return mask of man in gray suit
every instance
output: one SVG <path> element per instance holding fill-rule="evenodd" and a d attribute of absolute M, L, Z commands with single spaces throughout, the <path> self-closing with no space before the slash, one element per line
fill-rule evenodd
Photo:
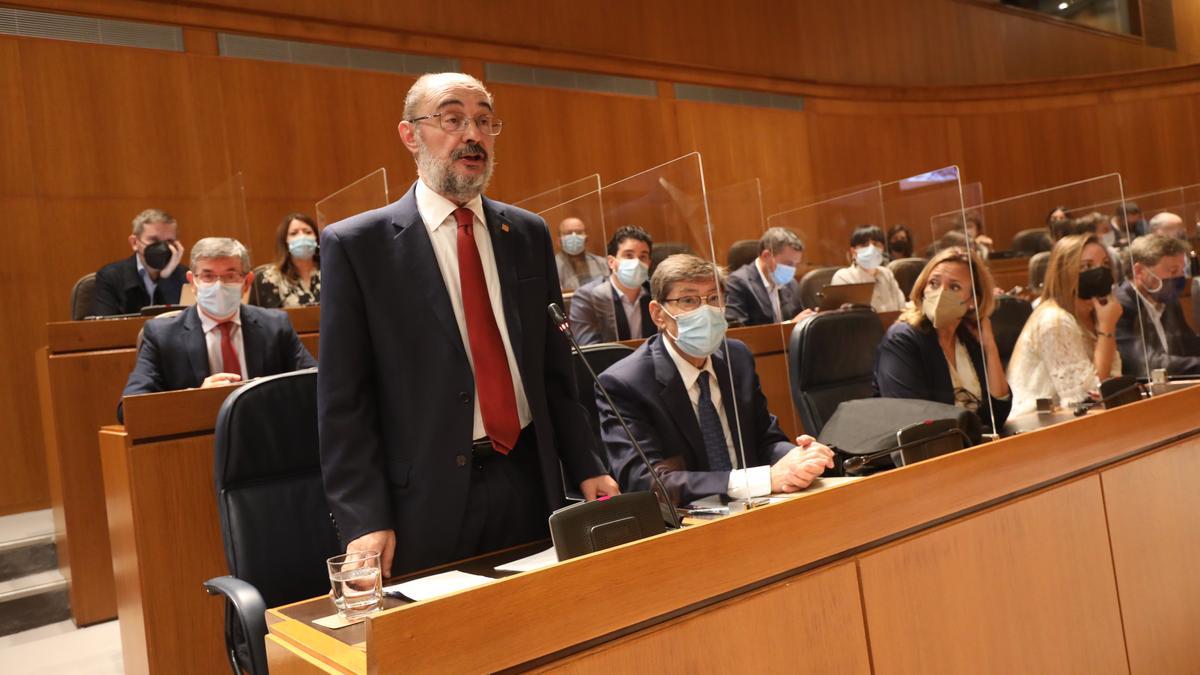
<path fill-rule="evenodd" d="M 637 226 L 626 226 L 619 229 L 608 242 L 607 261 L 611 272 L 608 277 L 594 281 L 579 288 L 572 299 L 568 319 L 580 345 L 650 337 L 656 332 L 648 310 L 650 298 L 647 280 L 653 243 L 649 234 Z"/>

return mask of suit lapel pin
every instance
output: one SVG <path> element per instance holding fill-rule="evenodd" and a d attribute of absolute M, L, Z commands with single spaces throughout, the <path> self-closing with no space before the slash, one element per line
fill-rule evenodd
<path fill-rule="evenodd" d="M 509 224 L 505 223 L 501 223 L 501 230 L 506 233 L 508 232 L 510 228 Z"/>

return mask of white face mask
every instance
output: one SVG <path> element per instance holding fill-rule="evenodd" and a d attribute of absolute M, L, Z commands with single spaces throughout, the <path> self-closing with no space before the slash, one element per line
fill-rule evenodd
<path fill-rule="evenodd" d="M 197 303 L 209 316 L 215 319 L 227 319 L 237 312 L 241 303 L 243 283 L 228 284 L 219 282 L 208 284 L 197 282 Z"/>

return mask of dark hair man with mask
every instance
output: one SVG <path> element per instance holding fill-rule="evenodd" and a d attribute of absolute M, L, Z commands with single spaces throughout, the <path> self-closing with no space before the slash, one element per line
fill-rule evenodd
<path fill-rule="evenodd" d="M 244 246 L 235 239 L 212 237 L 199 240 L 191 250 L 192 271 L 185 273 L 197 297 L 197 303 L 176 316 L 151 320 L 146 323 L 135 367 L 128 379 L 123 396 L 236 383 L 244 380 L 317 366 L 316 362 L 300 341 L 285 312 L 242 304 L 242 298 L 253 282 L 249 256 Z M 118 405 L 118 419 L 123 420 L 123 409 Z"/>
<path fill-rule="evenodd" d="M 1200 338 L 1187 323 L 1178 299 L 1184 289 L 1186 281 L 1184 274 L 1188 244 L 1180 239 L 1156 234 L 1136 238 L 1129 248 L 1133 264 L 1132 275 L 1119 286 L 1115 296 L 1125 309 L 1115 329 L 1124 375 L 1145 377 L 1150 370 L 1162 368 L 1172 375 L 1200 375 Z"/>
<path fill-rule="evenodd" d="M 649 234 L 638 226 L 624 226 L 616 231 L 607 246 L 609 275 L 580 287 L 572 298 L 569 310 L 569 321 L 578 342 L 583 345 L 649 337 L 655 333 L 648 309 L 650 298 L 647 282 L 653 243 Z"/>
<path fill-rule="evenodd" d="M 134 254 L 129 258 L 108 264 L 96 273 L 92 315 L 105 316 L 138 313 L 144 306 L 174 304 L 179 302 L 182 287 L 186 281 L 187 267 L 180 264 L 185 249 L 177 239 L 178 226 L 173 216 L 159 209 L 146 209 L 134 218 L 132 232 L 128 240 Z"/>
<path fill-rule="evenodd" d="M 738 340 L 725 340 L 726 323 L 723 304 L 724 272 L 711 263 L 689 254 L 675 254 L 658 265 L 651 281 L 650 313 L 659 332 L 599 377 L 665 485 L 672 501 L 681 505 L 710 495 L 749 498 L 804 489 L 832 464 L 832 451 L 809 436 L 799 436 L 794 444 L 783 434 L 762 393 L 750 349 Z M 642 463 L 606 399 L 597 396 L 603 439 L 621 490 L 647 490 L 650 486 L 649 468 Z"/>

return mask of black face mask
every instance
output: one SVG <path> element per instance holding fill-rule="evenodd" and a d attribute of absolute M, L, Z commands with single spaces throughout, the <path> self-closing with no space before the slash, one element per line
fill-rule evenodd
<path fill-rule="evenodd" d="M 1078 280 L 1078 298 L 1085 300 L 1107 296 L 1111 293 L 1114 282 L 1111 270 L 1103 265 L 1080 272 Z"/>
<path fill-rule="evenodd" d="M 143 250 L 143 260 L 145 265 L 149 268 L 156 270 L 162 270 L 170 261 L 173 253 L 167 242 L 158 242 L 147 246 Z"/>

